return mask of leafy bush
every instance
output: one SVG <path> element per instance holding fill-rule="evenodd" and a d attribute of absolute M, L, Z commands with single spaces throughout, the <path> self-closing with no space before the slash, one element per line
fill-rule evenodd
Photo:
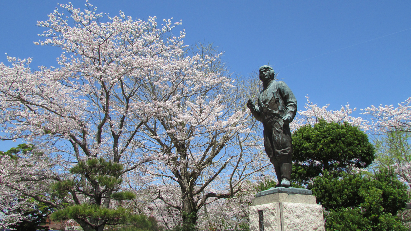
<path fill-rule="evenodd" d="M 374 159 L 375 151 L 373 146 L 369 141 L 367 135 L 356 127 L 346 123 L 339 123 L 331 122 L 329 123 L 324 120 L 321 120 L 313 126 L 308 124 L 300 128 L 292 134 L 293 154 L 293 163 L 292 180 L 300 184 L 307 184 L 310 180 L 319 175 L 325 170 L 336 172 L 341 172 L 349 170 L 352 167 L 364 168 L 371 164 Z"/>
<path fill-rule="evenodd" d="M 326 230 L 407 230 L 402 224 L 399 218 L 396 216 L 397 212 L 404 208 L 408 199 L 406 191 L 406 186 L 398 180 L 393 172 L 385 169 L 375 173 L 372 177 L 359 174 L 352 175 L 347 173 L 341 174 L 341 177 L 337 177 L 326 170 L 323 176 L 316 177 L 313 182 L 307 187 L 312 190 L 317 199 L 317 203 L 320 203 L 327 211 L 325 214 L 326 226 Z"/>

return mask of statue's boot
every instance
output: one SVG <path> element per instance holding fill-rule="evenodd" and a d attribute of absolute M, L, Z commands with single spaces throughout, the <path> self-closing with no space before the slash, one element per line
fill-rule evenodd
<path fill-rule="evenodd" d="M 277 162 L 272 161 L 272 162 L 274 166 L 277 178 L 278 183 L 277 184 L 275 187 L 282 187 L 281 184 L 281 179 L 282 181 L 281 174 L 282 176 L 281 171 L 281 164 L 276 161 Z"/>
<path fill-rule="evenodd" d="M 284 187 L 290 187 L 291 185 L 290 181 L 291 179 L 292 164 L 290 163 L 285 163 L 281 165 L 281 186 Z"/>

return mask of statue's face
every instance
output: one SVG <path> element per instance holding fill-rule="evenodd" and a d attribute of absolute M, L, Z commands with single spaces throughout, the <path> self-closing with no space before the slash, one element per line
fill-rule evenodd
<path fill-rule="evenodd" d="M 263 68 L 265 69 L 261 69 L 259 72 L 259 77 L 261 81 L 266 81 L 271 80 L 270 71 L 270 69 L 268 68 Z"/>

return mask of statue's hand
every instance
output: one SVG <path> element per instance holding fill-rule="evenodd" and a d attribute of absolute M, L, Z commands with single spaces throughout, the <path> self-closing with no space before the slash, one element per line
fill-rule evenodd
<path fill-rule="evenodd" d="M 292 120 L 292 119 L 291 115 L 287 115 L 289 114 L 286 115 L 282 117 L 284 118 L 282 118 L 285 124 L 286 122 L 287 124 L 291 122 Z"/>
<path fill-rule="evenodd" d="M 255 106 L 251 99 L 249 99 L 247 103 L 247 107 L 252 111 L 255 111 Z"/>

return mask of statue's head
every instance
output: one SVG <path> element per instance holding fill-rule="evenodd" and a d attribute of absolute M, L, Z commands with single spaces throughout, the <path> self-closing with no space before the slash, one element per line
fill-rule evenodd
<path fill-rule="evenodd" d="M 267 80 L 269 79 L 273 80 L 275 75 L 275 73 L 272 67 L 268 66 L 269 65 L 264 65 L 259 68 L 259 76 L 261 81 Z"/>

